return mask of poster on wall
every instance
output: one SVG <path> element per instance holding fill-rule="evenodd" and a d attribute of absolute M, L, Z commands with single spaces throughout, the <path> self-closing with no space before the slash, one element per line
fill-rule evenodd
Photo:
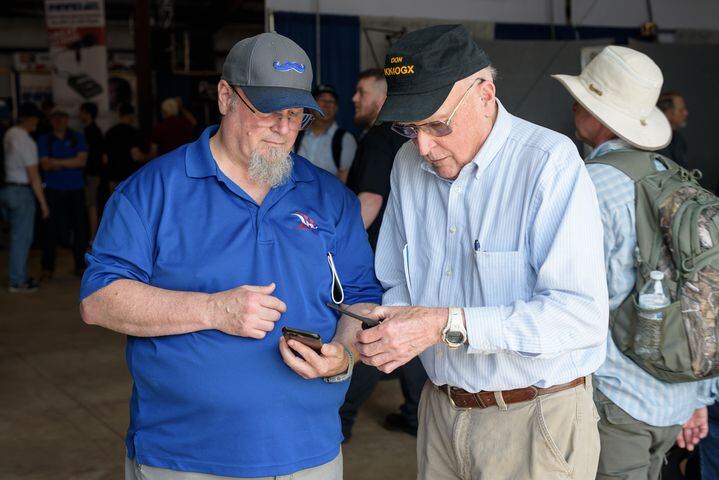
<path fill-rule="evenodd" d="M 16 74 L 17 99 L 18 103 L 32 102 L 39 106 L 45 101 L 51 101 L 53 97 L 52 92 L 51 64 L 48 52 L 15 52 L 13 55 L 13 69 Z"/>
<path fill-rule="evenodd" d="M 52 81 L 51 76 L 47 73 L 25 72 L 20 72 L 17 77 L 18 89 L 18 103 L 32 102 L 39 106 L 45 101 L 52 101 Z"/>
<path fill-rule="evenodd" d="M 108 106 L 107 56 L 106 49 L 104 0 L 45 0 L 45 14 L 50 46 L 49 53 L 51 65 L 53 97 L 56 104 L 64 106 L 75 112 L 81 103 L 90 101 L 97 104 L 102 115 L 107 112 Z"/>

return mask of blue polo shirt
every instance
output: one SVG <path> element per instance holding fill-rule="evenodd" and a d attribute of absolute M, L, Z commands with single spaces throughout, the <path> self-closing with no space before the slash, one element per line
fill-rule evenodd
<path fill-rule="evenodd" d="M 356 197 L 333 176 L 293 153 L 294 165 L 290 180 L 270 191 L 260 206 L 220 170 L 210 152 L 208 141 L 218 128 L 207 128 L 199 139 L 150 162 L 117 188 L 106 207 L 81 286 L 81 300 L 117 279 L 132 279 L 164 289 L 213 293 L 244 285 L 277 285 L 274 295 L 286 303 L 287 311 L 263 340 L 232 336 L 213 329 L 182 335 L 142 338 L 128 336 L 126 358 L 134 383 L 131 404 L 131 419 L 126 441 L 128 455 L 144 465 L 242 478 L 284 475 L 331 461 L 338 453 L 342 437 L 338 410 L 343 402 L 348 383 L 327 384 L 320 379 L 304 380 L 283 363 L 278 346 L 282 325 L 318 332 L 326 343 L 334 336 L 338 318 L 324 303 L 330 301 L 332 278 L 326 255 L 331 252 L 344 289 L 345 303 L 380 302 L 382 290 L 374 275 L 373 260 Z"/>
<path fill-rule="evenodd" d="M 38 139 L 38 153 L 40 158 L 45 157 L 51 157 L 59 160 L 71 158 L 82 152 L 87 152 L 87 147 L 84 135 L 82 133 L 73 131 L 68 129 L 62 139 L 59 138 L 52 132 L 42 135 Z M 84 188 L 84 177 L 82 168 L 69 168 L 44 172 L 43 179 L 46 187 L 59 190 L 75 190 Z"/>

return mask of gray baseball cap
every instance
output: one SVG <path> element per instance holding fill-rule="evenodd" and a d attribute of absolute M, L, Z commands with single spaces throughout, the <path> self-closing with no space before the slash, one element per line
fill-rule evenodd
<path fill-rule="evenodd" d="M 221 78 L 231 85 L 240 86 L 253 105 L 261 112 L 266 113 L 274 112 L 290 108 L 306 108 L 314 110 L 324 117 L 323 112 L 311 94 L 313 76 L 311 63 L 305 51 L 287 37 L 272 32 L 261 34 L 239 41 L 232 47 L 225 60 Z"/>

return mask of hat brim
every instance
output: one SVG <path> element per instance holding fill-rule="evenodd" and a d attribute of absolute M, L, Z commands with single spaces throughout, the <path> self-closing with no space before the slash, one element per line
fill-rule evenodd
<path fill-rule="evenodd" d="M 401 94 L 389 95 L 386 100 L 379 114 L 378 119 L 379 122 L 391 122 L 414 123 L 424 120 L 432 116 L 441 106 L 448 96 L 454 85 L 453 83 L 438 89 L 423 93 Z"/>
<path fill-rule="evenodd" d="M 595 95 L 587 89 L 577 76 L 565 75 L 551 75 L 564 86 L 574 99 L 617 136 L 636 148 L 651 151 L 661 149 L 670 143 L 672 135 L 672 130 L 666 116 L 655 106 L 649 116 L 642 122 L 606 105 L 598 100 Z"/>
<path fill-rule="evenodd" d="M 310 92 L 300 89 L 281 87 L 242 86 L 242 90 L 251 102 L 260 112 L 267 113 L 275 112 L 291 108 L 305 108 L 313 110 L 317 112 L 323 117 L 325 116 L 321 109 L 313 97 Z"/>

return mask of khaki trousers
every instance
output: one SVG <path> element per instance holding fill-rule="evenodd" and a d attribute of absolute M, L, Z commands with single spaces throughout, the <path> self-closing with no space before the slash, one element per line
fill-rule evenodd
<path fill-rule="evenodd" d="M 599 429 L 601 441 L 601 452 L 597 480 L 657 480 L 660 476 L 666 453 L 674 444 L 681 427 L 680 425 L 665 427 L 654 427 L 633 418 L 598 390 L 595 390 L 595 402 L 600 415 Z"/>
<path fill-rule="evenodd" d="M 446 394 L 439 391 L 428 382 L 425 386 L 420 400 L 417 454 L 418 458 L 418 480 L 539 480 L 565 479 L 590 480 L 596 475 L 600 444 L 597 426 L 598 415 L 593 403 L 591 381 L 588 377 L 586 385 L 539 397 L 530 401 L 502 406 L 503 401 L 496 406 L 483 409 L 457 410 L 452 407 Z"/>

